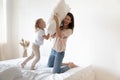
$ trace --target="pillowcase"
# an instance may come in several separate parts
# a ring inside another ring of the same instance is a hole
[[[63,80],[95,80],[95,72],[93,70],[92,66],[87,66],[89,67],[86,67],[73,74],[65,79]]]
[[[64,19],[66,15],[70,10],[70,8],[68,4],[66,4],[64,0],[60,0],[56,6],[54,8],[53,13],[50,19],[49,18],[48,27],[48,33],[52,35],[53,34],[56,32],[56,23],[54,19],[54,15],[56,15],[58,19],[59,23],[60,26],[62,20]]]

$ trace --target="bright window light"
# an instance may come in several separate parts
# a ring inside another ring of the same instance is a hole
[[[1,15],[0,15],[2,18],[0,20],[1,20],[0,33],[0,43],[6,43],[7,41],[7,36],[6,31],[7,33],[6,22],[6,0],[3,0],[3,3],[0,4],[2,4],[1,9],[2,7],[1,11]]]

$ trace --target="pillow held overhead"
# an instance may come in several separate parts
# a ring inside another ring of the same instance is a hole
[[[51,35],[55,33],[56,31],[56,23],[54,19],[53,18],[54,14],[55,15],[57,16],[59,21],[59,25],[60,25],[62,20],[64,19],[66,15],[70,10],[70,9],[69,5],[65,3],[65,0],[60,0],[56,6],[54,8],[53,13],[50,19],[49,18],[48,27],[48,33]]]

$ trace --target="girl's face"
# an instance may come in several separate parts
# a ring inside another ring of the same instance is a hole
[[[67,15],[64,20],[64,26],[68,26],[69,24],[70,22],[71,24],[71,17]]]
[[[46,27],[46,24],[44,20],[42,18],[39,22],[39,27],[43,29],[44,28]]]

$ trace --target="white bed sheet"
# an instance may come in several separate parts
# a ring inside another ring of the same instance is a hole
[[[5,79],[8,80],[9,77],[9,80],[14,80],[12,79],[14,78],[16,80],[16,76],[17,77],[19,77],[17,80],[63,80],[74,73],[83,68],[80,67],[74,68],[67,71],[63,73],[59,74],[55,73],[57,74],[52,74],[52,68],[49,68],[46,66],[47,60],[45,57],[41,57],[41,59],[36,66],[36,70],[30,70],[30,67],[31,61],[29,62],[28,63],[23,70],[20,65],[21,63],[25,58],[11,59],[13,60],[0,61],[0,80],[2,80],[3,77],[4,79],[5,80]],[[9,72],[6,71],[11,71],[11,75]],[[3,75],[4,72],[4,77]],[[16,73],[17,71],[17,75]],[[11,79],[10,78],[11,76]]]

